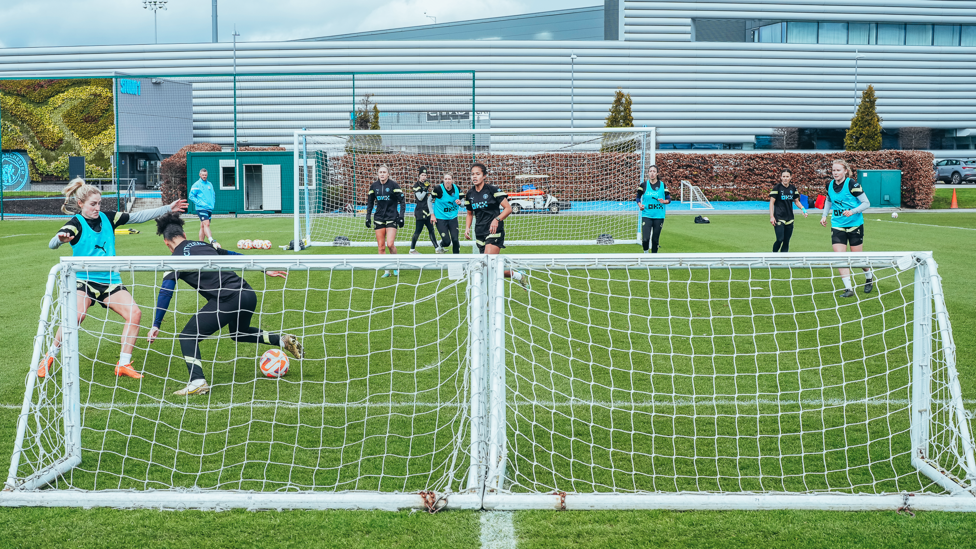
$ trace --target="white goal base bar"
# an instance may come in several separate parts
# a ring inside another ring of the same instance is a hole
[[[809,495],[763,494],[576,494],[553,493],[555,494],[486,495],[482,503],[485,510],[510,511],[547,509],[562,510],[640,510],[721,511],[808,510],[851,511],[889,511],[894,510],[976,512],[976,497],[948,497],[917,495],[911,493],[884,495],[841,495],[825,494]]]

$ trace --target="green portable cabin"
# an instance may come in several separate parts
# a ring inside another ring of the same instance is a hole
[[[858,170],[858,180],[873,208],[896,208],[901,207],[901,182],[902,174],[901,170]]]

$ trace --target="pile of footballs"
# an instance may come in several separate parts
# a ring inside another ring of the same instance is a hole
[[[253,240],[245,239],[243,240],[239,240],[237,244],[237,249],[262,249],[266,250],[271,249],[272,245],[271,240],[263,240],[257,239]]]

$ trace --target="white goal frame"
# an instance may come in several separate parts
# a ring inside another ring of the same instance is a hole
[[[455,136],[459,135],[482,136],[518,136],[549,135],[568,140],[571,146],[576,143],[610,134],[632,134],[639,135],[640,148],[636,151],[640,156],[640,178],[634,182],[636,188],[646,173],[646,167],[655,164],[657,145],[657,127],[645,127],[638,128],[582,128],[570,129],[560,128],[424,129],[384,130],[298,130],[294,132],[293,142],[294,160],[294,251],[300,251],[303,247],[318,246],[335,246],[340,244],[316,241],[308,228],[311,224],[311,215],[301,210],[302,203],[309,204],[308,187],[302,187],[302,180],[313,180],[310,176],[308,157],[307,137],[321,137],[420,136]],[[589,245],[600,243],[599,239],[589,240],[524,240],[506,239],[506,245],[526,246],[545,245]],[[635,208],[633,213],[635,230],[633,234],[615,238],[614,244],[638,244],[640,240],[640,212]],[[370,247],[377,245],[374,241],[361,241],[351,240],[340,245]],[[469,184],[465,179],[459,178],[455,183],[461,190],[462,194]],[[464,208],[459,210],[460,232],[463,238]],[[424,236],[417,244],[423,247],[432,246]],[[409,245],[409,240],[397,240],[397,246]],[[410,234],[405,230],[400,230],[397,237],[404,237]],[[302,231],[302,216],[306,218],[306,232]],[[410,192],[409,186],[402,186],[404,193]]]
[[[518,510],[523,509],[799,509],[864,510],[904,508],[976,512],[976,460],[970,414],[966,411],[955,363],[955,348],[937,266],[930,252],[868,252],[855,254],[817,253],[779,254],[604,254],[584,257],[579,255],[441,256],[234,256],[202,259],[164,257],[65,258],[49,273],[7,480],[0,495],[0,506],[99,506],[132,508],[365,509],[437,508]],[[512,434],[507,425],[511,397],[506,386],[507,307],[525,294],[504,278],[504,271],[514,268],[571,271],[643,271],[674,268],[685,271],[695,269],[868,268],[914,269],[913,319],[910,326],[913,351],[910,372],[910,431],[912,467],[943,491],[912,493],[757,493],[749,492],[513,493],[505,489]],[[316,268],[381,270],[386,268],[440,270],[467,278],[469,340],[466,402],[471,435],[458,459],[467,460],[464,489],[449,493],[335,492],[310,491],[276,492],[221,490],[112,490],[46,489],[47,485],[83,463],[77,310],[74,285],[79,270],[111,270],[119,272],[168,270],[175,267],[185,269],[307,270]],[[63,441],[59,459],[44,469],[22,476],[22,453],[32,420],[38,363],[43,353],[43,335],[53,322],[64,327],[62,391]],[[937,463],[929,455],[933,408],[937,404],[950,419],[956,463]],[[936,404],[932,399],[933,337],[940,341],[948,398]],[[62,303],[60,318],[50,318],[56,300]]]
[[[686,180],[680,180],[680,200],[683,204],[685,201],[685,189],[688,188],[688,200],[691,210],[701,209],[704,210],[715,210],[699,187],[692,184]]]

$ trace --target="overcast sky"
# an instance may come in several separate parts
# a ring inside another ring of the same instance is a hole
[[[220,42],[230,41],[235,23],[240,41],[276,41],[420,25],[433,23],[423,13],[436,17],[438,23],[598,5],[603,4],[601,0],[262,0],[218,0],[218,29]],[[153,43],[153,13],[144,9],[142,0],[0,0],[0,47],[25,47]],[[170,0],[165,11],[157,12],[159,43],[211,42],[211,0]]]

